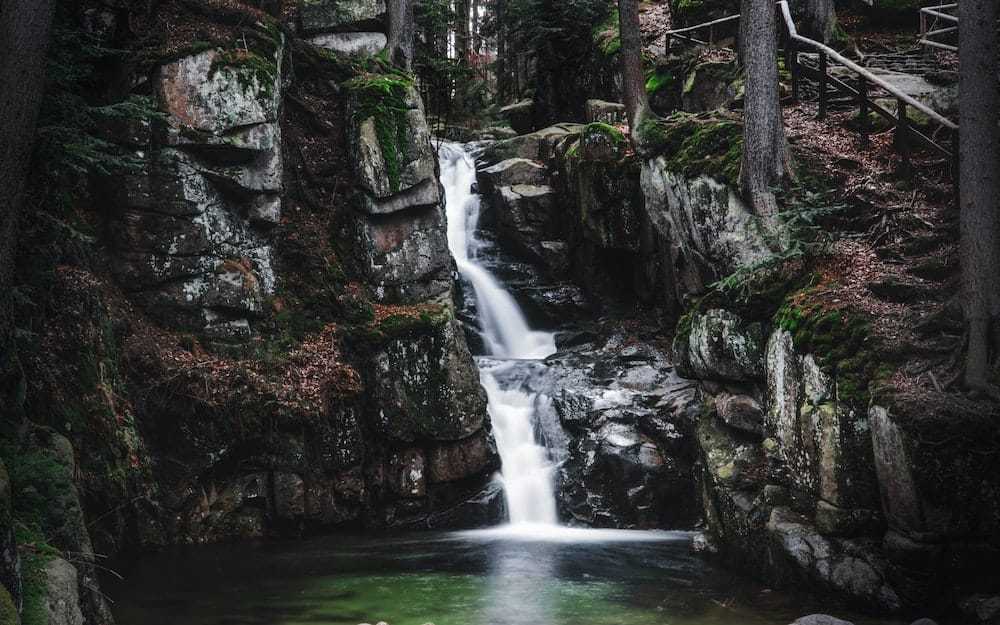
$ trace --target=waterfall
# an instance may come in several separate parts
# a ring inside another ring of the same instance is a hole
[[[443,143],[439,150],[442,183],[446,198],[449,247],[462,278],[472,286],[484,344],[490,355],[498,359],[517,360],[544,358],[556,351],[553,334],[531,330],[517,303],[492,274],[477,261],[477,252],[481,245],[475,234],[480,208],[480,197],[472,192],[476,172],[473,159],[461,146]],[[502,476],[511,524],[555,525],[557,521],[556,503],[552,482],[553,466],[544,447],[535,438],[534,417],[537,394],[502,388],[491,369],[481,367],[480,378],[488,398],[488,407],[502,463]]]

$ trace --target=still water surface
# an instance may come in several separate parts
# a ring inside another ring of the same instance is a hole
[[[392,625],[572,625],[786,625],[803,615],[824,610],[852,619],[857,625],[896,625],[895,621],[871,620],[760,587],[708,564],[691,551],[690,536],[682,533],[584,531],[551,533],[490,530],[482,532],[430,533],[389,536],[337,536],[292,543],[272,543],[255,546],[201,546],[143,557],[130,565],[118,565],[126,580],[108,584],[119,625],[354,625],[384,621]]]

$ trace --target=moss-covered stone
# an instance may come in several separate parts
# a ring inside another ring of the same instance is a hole
[[[736,120],[709,115],[692,115],[684,113],[677,113],[665,119],[646,119],[639,128],[639,149],[646,157],[664,156],[667,160],[667,168],[686,177],[708,176],[726,184],[734,185],[738,182],[743,147],[742,124]]]
[[[860,410],[866,410],[871,398],[871,392],[894,371],[882,356],[878,343],[873,336],[871,320],[863,314],[843,309],[829,308],[816,294],[815,289],[807,289],[791,295],[774,316],[774,325],[792,334],[797,351],[813,354],[822,370],[836,381],[838,400]]]
[[[386,168],[390,188],[393,193],[400,191],[402,171],[407,159],[406,149],[409,126],[407,119],[407,112],[411,107],[407,105],[408,95],[414,84],[412,77],[398,73],[362,75],[345,83],[351,95],[354,109],[354,122],[359,123],[372,118]]]

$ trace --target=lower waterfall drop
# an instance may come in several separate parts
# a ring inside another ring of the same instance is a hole
[[[476,251],[481,246],[475,235],[480,209],[480,197],[472,192],[476,171],[473,159],[460,145],[443,143],[440,147],[441,181],[445,190],[448,224],[448,244],[461,275],[473,288],[484,345],[493,358],[510,360],[543,359],[556,351],[553,333],[531,331],[515,300],[489,271],[476,261]],[[502,463],[502,475],[510,521],[513,525],[532,524],[551,526],[558,522],[553,482],[553,466],[544,447],[535,438],[534,416],[537,394],[501,388],[493,369],[480,367],[481,382],[487,394],[488,406]]]

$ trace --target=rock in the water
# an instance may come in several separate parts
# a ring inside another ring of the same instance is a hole
[[[46,566],[44,570],[46,580],[45,595],[45,605],[48,618],[48,625],[83,625],[85,621],[81,611],[78,590],[78,577],[76,568],[68,562],[60,558],[53,558]]]
[[[480,185],[480,193],[498,193],[500,188],[516,185],[545,185],[549,179],[545,167],[535,161],[523,158],[512,158],[478,171],[477,178]]]
[[[814,614],[799,618],[789,625],[853,625],[852,623],[829,615],[821,614]]]

